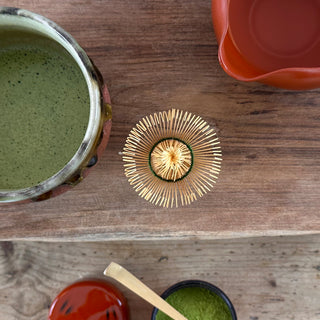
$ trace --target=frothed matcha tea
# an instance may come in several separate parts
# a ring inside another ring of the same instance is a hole
[[[0,28],[0,174],[0,190],[14,190],[33,186],[49,178],[63,168],[71,159],[79,147],[84,137],[88,123],[90,107],[89,94],[85,79],[79,67],[68,52],[61,45],[46,37],[26,31]]]

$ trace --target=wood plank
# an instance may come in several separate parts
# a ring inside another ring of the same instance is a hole
[[[255,83],[248,84],[239,82],[226,75],[219,65],[217,57],[218,46],[213,32],[210,9],[210,1],[202,0],[182,1],[131,0],[117,1],[34,1],[12,0],[9,5],[25,8],[47,16],[72,34],[86,50],[101,71],[110,90],[113,107],[113,129],[108,147],[96,168],[86,179],[72,190],[56,198],[40,203],[4,206],[0,207],[0,239],[78,240],[119,239],[141,238],[145,239],[168,238],[184,239],[189,237],[216,238],[263,235],[314,233],[320,233],[320,107],[320,90],[306,91],[286,91]],[[210,124],[216,126],[221,143],[223,156],[222,171],[214,191],[188,207],[171,210],[155,207],[139,197],[129,184],[124,176],[121,152],[130,129],[144,116],[171,107],[180,108],[202,116]]]
[[[121,264],[159,294],[171,285],[181,280],[192,279],[200,279],[211,282],[221,288],[231,299],[237,311],[238,319],[249,320],[260,320],[299,319],[318,320],[320,316],[320,235],[312,236],[276,237],[262,237],[258,238],[202,241],[121,241],[77,243],[13,242],[2,242],[0,246],[0,318],[8,320],[38,320],[46,318],[51,301],[67,285],[83,277],[102,275],[104,269],[112,260]],[[116,284],[128,300],[132,320],[150,319],[152,307],[119,284]]]

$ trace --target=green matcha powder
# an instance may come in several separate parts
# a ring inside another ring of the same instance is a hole
[[[170,304],[189,320],[232,320],[232,316],[228,307],[224,300],[216,294],[204,288],[195,287],[186,288],[180,289],[171,294],[166,300]],[[156,316],[156,320],[171,320],[171,318],[159,310]]]

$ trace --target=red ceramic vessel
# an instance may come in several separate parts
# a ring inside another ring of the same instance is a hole
[[[220,63],[227,74],[241,81],[256,81],[281,88],[298,90],[311,89],[320,87],[320,0],[310,0],[306,1],[298,0],[212,0],[212,15],[214,27],[219,46],[218,54]]]
[[[126,320],[130,319],[126,301],[124,297],[119,290],[108,282],[96,279],[89,279],[74,283],[66,288],[54,299],[49,312],[48,320]]]

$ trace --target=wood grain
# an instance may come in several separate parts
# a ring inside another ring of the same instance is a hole
[[[122,241],[79,243],[35,242],[2,242],[0,246],[0,319],[9,320],[41,320],[46,319],[51,302],[62,289],[73,282],[88,276],[100,277],[108,264],[112,261],[118,262],[156,292],[160,294],[167,288],[177,282],[188,279],[199,279],[211,282],[219,287],[229,296],[235,307],[239,320],[277,320],[281,319],[304,320],[318,320],[320,316],[320,235],[313,236],[272,237],[235,240],[187,241]],[[150,320],[152,308],[149,304],[118,283],[113,282],[124,294],[128,300],[132,320]]]
[[[13,1],[1,4],[22,7],[46,16],[56,22],[73,35],[92,58],[102,73],[109,88],[113,107],[113,127],[108,147],[96,168],[86,179],[72,190],[56,198],[40,203],[4,206],[0,207],[0,239],[13,239],[70,240],[184,238],[214,238],[285,234],[320,233],[320,90],[306,91],[286,91],[255,83],[241,83],[226,75],[219,65],[217,55],[218,46],[214,34],[211,20],[210,0],[164,0],[54,1]],[[121,154],[126,138],[133,127],[143,116],[173,107],[180,108],[199,115],[216,127],[221,143],[223,156],[222,171],[215,189],[210,193],[188,207],[170,210],[155,207],[139,197],[128,183],[124,175]]]

